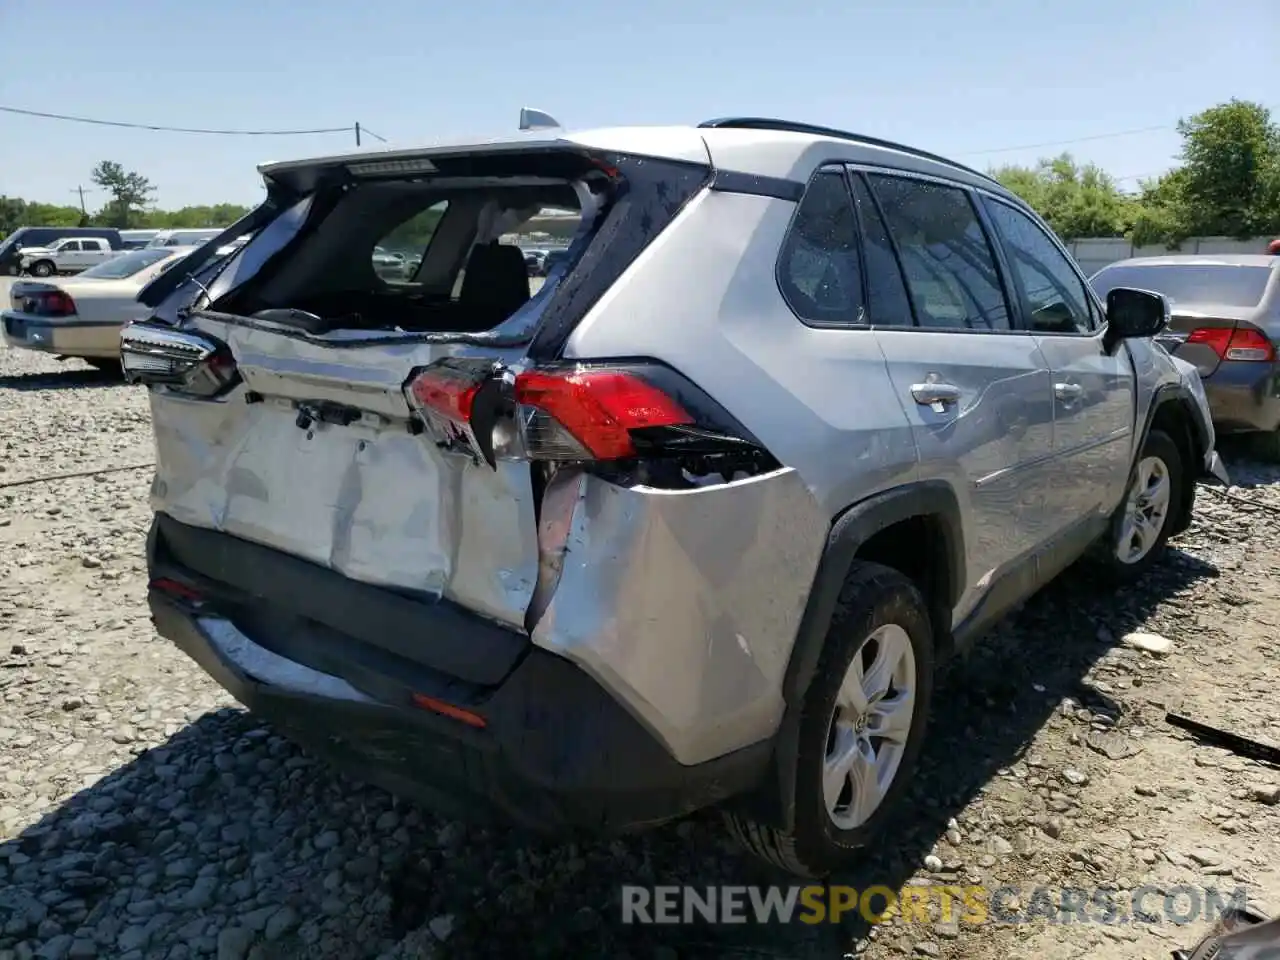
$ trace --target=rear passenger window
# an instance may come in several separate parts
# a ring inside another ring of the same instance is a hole
[[[862,281],[855,216],[843,172],[823,170],[810,183],[800,203],[782,247],[778,271],[779,286],[788,305],[804,321],[816,324],[846,324],[862,321]]]
[[[1089,333],[1093,329],[1092,312],[1084,283],[1057,246],[1031,218],[1008,204],[988,199],[987,207],[1025,301],[1023,308],[1027,324],[1031,330],[1044,333]]]
[[[900,254],[910,296],[919,326],[944,329],[1007,330],[1011,328],[1009,311],[993,252],[966,191],[925,181],[872,174],[870,181]]]
[[[867,311],[869,323],[879,326],[914,326],[914,320],[909,298],[900,267],[886,228],[867,187],[860,174],[852,177],[854,197],[863,231],[864,266],[867,278]]]

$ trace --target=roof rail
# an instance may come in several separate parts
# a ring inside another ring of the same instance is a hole
[[[993,177],[940,155],[888,140],[823,126],[770,118],[746,117],[715,118],[698,124],[698,128],[723,128],[791,132],[860,142],[879,147],[896,150],[956,168],[978,176],[990,182],[999,183]]]

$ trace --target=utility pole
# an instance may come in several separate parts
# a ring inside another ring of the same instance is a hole
[[[81,184],[71,191],[78,194],[80,206],[82,212],[82,216],[80,226],[88,226],[89,218],[85,201],[85,189]]]
[[[355,138],[355,142],[357,147],[361,146],[361,126],[359,122],[356,122],[354,126]]]

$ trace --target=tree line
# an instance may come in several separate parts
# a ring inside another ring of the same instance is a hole
[[[1095,165],[1077,163],[1069,152],[1030,166],[1005,165],[988,172],[1031,205],[1064,240],[1091,237],[1125,237],[1140,245],[1161,244],[1173,247],[1191,236],[1225,236],[1243,239],[1280,237],[1280,128],[1264,105],[1233,99],[1178,122],[1182,142],[1178,165],[1163,175],[1141,182],[1137,191],[1126,193],[1112,176]],[[186,228],[227,226],[249,211],[237,203],[187,207],[168,211],[154,207],[155,186],[142,174],[124,169],[119,163],[104,160],[94,167],[90,178],[109,198],[94,214],[73,205],[53,205],[0,196],[0,237],[23,225]],[[407,222],[387,239],[390,247],[411,247],[430,236],[441,213],[434,207]]]
[[[1267,108],[1257,103],[1233,99],[1180,121],[1177,128],[1182,140],[1178,165],[1163,175],[1143,181],[1135,193],[1123,192],[1111,176],[1093,164],[1077,164],[1068,152],[1030,167],[1004,166],[988,172],[1028,202],[1064,240],[1088,237],[1124,237],[1139,245],[1162,244],[1171,247],[1192,236],[1224,236],[1243,240],[1280,237],[1280,129]]]
[[[0,195],[0,239],[20,226],[91,226],[164,229],[225,227],[250,212],[248,206],[229,203],[187,206],[174,210],[159,209],[152,204],[156,190],[150,180],[140,173],[125,170],[122,165],[113,161],[102,161],[92,169],[89,179],[107,195],[107,201],[96,212],[71,204],[60,205],[31,201]]]

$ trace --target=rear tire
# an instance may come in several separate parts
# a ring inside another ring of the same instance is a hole
[[[1159,559],[1175,526],[1176,513],[1183,501],[1186,470],[1181,449],[1165,432],[1153,429],[1147,436],[1124,499],[1113,515],[1107,533],[1096,546],[1095,555],[1099,571],[1108,579],[1116,583],[1128,583],[1138,579]]]
[[[854,862],[860,849],[884,833],[884,822],[893,815],[913,773],[924,736],[934,677],[933,631],[926,602],[917,587],[898,571],[878,564],[856,562],[843,586],[813,680],[802,703],[795,780],[794,826],[786,831],[753,821],[737,811],[724,811],[729,830],[750,853],[775,866],[801,877],[821,878]],[[869,695],[884,679],[883,693]]]

